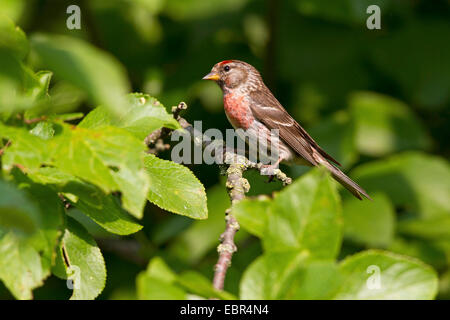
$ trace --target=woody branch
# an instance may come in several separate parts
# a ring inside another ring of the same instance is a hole
[[[213,281],[213,287],[218,290],[223,290],[227,271],[231,264],[233,254],[237,251],[237,247],[234,241],[235,234],[239,229],[239,223],[232,214],[232,207],[241,200],[245,198],[245,193],[249,192],[250,186],[248,180],[243,177],[243,173],[249,169],[256,169],[264,176],[262,163],[252,162],[244,156],[236,153],[232,150],[227,149],[223,141],[218,144],[223,146],[221,153],[213,155],[227,166],[226,174],[227,178],[226,185],[231,202],[231,208],[227,209],[225,213],[225,217],[226,223],[225,230],[220,237],[220,243],[217,248],[219,255],[218,261],[215,266],[215,271]],[[199,142],[194,137],[202,136],[202,133],[197,131],[192,125],[179,115],[181,111],[187,109],[187,105],[182,101],[179,105],[172,108],[172,112],[174,117],[180,124],[182,128],[188,132],[195,143],[201,143],[203,149],[213,142],[202,138]],[[156,153],[168,149],[169,145],[164,143],[164,138],[170,135],[172,131],[171,129],[163,128],[155,131],[148,135],[145,141],[149,148],[149,153]],[[290,184],[293,180],[278,168],[273,171],[273,176],[285,185]]]

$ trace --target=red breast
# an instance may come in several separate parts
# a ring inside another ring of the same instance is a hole
[[[254,118],[250,108],[246,99],[244,95],[238,95],[231,92],[224,95],[224,109],[228,119],[234,128],[239,128],[247,130],[253,122]]]

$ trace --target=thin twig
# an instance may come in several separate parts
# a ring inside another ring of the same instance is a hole
[[[0,156],[3,155],[4,152],[6,148],[8,148],[11,144],[11,140],[8,140],[4,146],[0,149]]]
[[[40,116],[42,117],[38,117],[30,119],[23,119],[24,123],[29,124],[33,124],[38,122],[43,121],[47,119],[47,116]]]
[[[171,145],[165,144],[163,139],[171,134],[172,130],[168,128],[164,127],[151,132],[145,139],[144,142],[149,148],[148,153],[156,154],[169,149]],[[172,107],[172,114],[174,118],[178,121],[181,119],[179,115],[181,111],[187,109],[187,105],[183,102],[181,102],[176,106]]]
[[[27,119],[21,114],[17,114],[16,117],[17,119],[22,120],[23,120],[24,123],[29,124],[33,124],[38,122],[43,121],[48,119],[48,117],[44,115],[39,117],[28,119]]]

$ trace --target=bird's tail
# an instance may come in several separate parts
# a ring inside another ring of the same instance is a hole
[[[339,169],[337,168],[333,165],[327,162],[327,164],[323,163],[329,170],[334,179],[337,181],[359,199],[362,200],[362,195],[369,199],[370,200],[372,200],[365,190],[352,180]]]

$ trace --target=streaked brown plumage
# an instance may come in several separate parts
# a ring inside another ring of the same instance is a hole
[[[242,61],[236,60],[226,60],[216,64],[204,79],[216,81],[223,91],[225,112],[231,124],[236,128],[240,128],[257,137],[260,142],[271,138],[270,129],[279,129],[279,157],[275,165],[281,162],[294,162],[305,165],[312,166],[323,165],[328,169],[333,177],[359,199],[363,196],[371,199],[367,193],[357,184],[348,177],[332,163],[340,165],[335,159],[324,151],[316,142],[288,113],[265,85],[259,72],[252,66]]]

